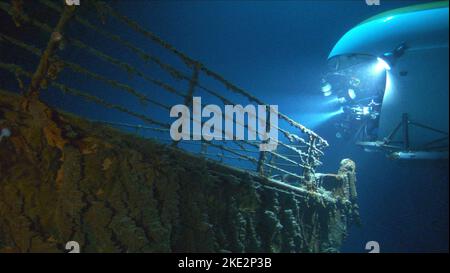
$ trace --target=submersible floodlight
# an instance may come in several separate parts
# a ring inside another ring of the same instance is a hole
[[[352,100],[356,98],[356,94],[355,90],[350,88],[349,90],[348,88],[348,95]]]
[[[391,70],[391,66],[383,59],[379,57],[377,57],[377,61],[374,70],[375,73],[379,73],[383,71],[387,71]]]
[[[322,85],[321,90],[324,96],[326,96],[326,97],[331,95],[332,93],[332,88],[331,84],[327,82],[323,82]]]

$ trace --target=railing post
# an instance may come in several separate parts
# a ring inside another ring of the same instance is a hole
[[[316,186],[315,183],[315,176],[314,169],[315,165],[314,160],[314,148],[316,144],[316,137],[315,137],[311,135],[309,136],[309,140],[306,163],[307,167],[308,168],[304,168],[303,173],[303,177],[304,175],[305,182],[308,187],[312,187]]]
[[[266,159],[266,152],[262,151],[259,154],[259,156],[257,166],[257,172],[262,176],[264,176],[265,172],[264,167],[264,163]]]
[[[186,96],[185,94],[184,104],[188,107],[192,109],[192,101],[195,89],[195,88],[198,84],[199,70],[200,72],[201,65],[197,62],[191,64],[193,70],[191,79],[189,83],[189,87]],[[175,147],[178,145],[179,141],[173,141],[171,145]],[[192,117],[192,122],[196,122],[195,121]],[[198,121],[201,122],[201,121],[202,120]],[[204,139],[200,140],[203,141],[203,140]]]
[[[275,158],[272,154],[270,158],[269,164],[273,166],[274,164],[275,166]],[[267,170],[266,174],[269,178],[270,177],[272,173],[272,168],[268,168],[268,172]]]
[[[265,171],[264,164],[267,156],[265,151],[260,151],[257,166],[257,171],[261,176],[265,176]],[[266,112],[266,117],[265,122],[266,120],[266,127],[265,125],[266,132],[271,129],[270,126],[271,126],[270,121],[270,107],[266,105],[265,107],[266,109],[265,114]],[[264,142],[269,142],[270,140],[271,139],[267,140]],[[269,111],[267,111],[268,109],[266,108],[269,108]]]
[[[38,99],[39,95],[40,86],[45,79],[47,75],[50,65],[50,59],[58,45],[61,41],[63,37],[62,34],[64,28],[67,23],[72,16],[75,10],[75,6],[66,6],[63,11],[59,20],[49,40],[46,48],[43,53],[37,68],[35,72],[32,77],[30,86],[28,92],[27,97]]]

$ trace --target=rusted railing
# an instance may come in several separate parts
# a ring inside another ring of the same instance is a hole
[[[85,14],[77,8],[64,7],[62,3],[48,0],[37,0],[39,7],[61,19],[55,28],[42,20],[31,16],[27,10],[26,3],[20,7],[12,1],[8,3],[0,2],[0,12],[9,14],[17,25],[26,25],[48,36],[50,41],[44,50],[35,46],[32,41],[24,41],[2,31],[0,35],[0,42],[34,55],[38,61],[38,70],[45,74],[27,71],[22,63],[15,63],[0,61],[0,69],[12,73],[21,83],[23,78],[31,79],[27,94],[39,97],[40,91],[48,87],[121,112],[140,120],[144,124],[109,121],[101,121],[116,127],[134,129],[138,133],[145,131],[158,132],[158,134],[143,134],[148,137],[154,137],[161,141],[177,146],[181,144],[194,146],[198,149],[187,148],[190,152],[195,150],[204,156],[224,162],[228,159],[249,162],[255,166],[252,170],[263,176],[269,176],[275,172],[290,175],[306,182],[314,182],[314,170],[321,164],[320,158],[323,154],[323,148],[328,146],[327,142],[314,132],[282,113],[277,112],[281,124],[275,128],[273,124],[268,125],[279,131],[282,138],[277,140],[277,150],[260,152],[258,141],[240,140],[223,142],[202,140],[198,141],[171,141],[169,134],[170,124],[163,119],[133,110],[128,107],[110,102],[105,98],[95,95],[90,91],[84,91],[72,86],[70,80],[58,80],[58,75],[69,72],[81,75],[90,81],[102,83],[109,89],[124,92],[144,104],[150,104],[168,113],[172,105],[182,103],[189,105],[192,101],[192,97],[201,94],[207,94],[206,99],[214,98],[225,105],[236,105],[236,97],[251,103],[262,105],[268,105],[247,91],[233,84],[195,59],[191,58],[126,16],[119,13],[103,1],[83,1],[83,5],[89,5],[97,14]],[[138,78],[159,91],[150,93],[135,88],[132,84],[108,77],[84,66],[82,62],[71,61],[61,55],[56,45],[62,42],[78,50],[90,58],[103,62],[127,74]],[[157,67],[172,80],[162,80],[161,74],[151,75],[145,69],[120,59],[119,55],[109,54],[97,44],[92,46],[70,31],[63,32],[62,28],[65,23],[81,26],[83,30],[114,43],[143,61],[145,65]],[[161,54],[153,54],[110,30],[104,22],[108,20],[120,24],[150,42]],[[163,56],[175,57],[185,67],[181,68],[167,61],[163,61]],[[181,101],[158,100],[159,94],[169,93]],[[187,90],[183,91],[172,84],[180,82],[187,82]],[[220,113],[224,119],[234,119],[224,114]],[[240,124],[248,130],[253,130],[245,124]],[[214,81],[214,89],[207,86]],[[191,122],[201,122],[199,119]]]

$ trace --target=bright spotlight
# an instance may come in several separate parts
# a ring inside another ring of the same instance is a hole
[[[386,61],[379,57],[377,57],[377,63],[376,63],[374,68],[374,72],[378,74],[379,73],[383,71],[389,71],[391,68],[389,64]]]
[[[366,106],[362,108],[362,115],[367,116],[365,115],[369,115],[370,111],[369,107]]]
[[[332,87],[330,83],[326,82],[326,84],[325,82],[323,86],[322,84],[321,90],[324,96],[330,96],[332,93],[331,88],[332,90]]]
[[[329,92],[331,89],[331,84],[327,83],[326,84],[322,86],[322,92],[326,93],[324,92]]]
[[[348,89],[348,95],[352,100],[356,98],[356,93],[354,89]]]

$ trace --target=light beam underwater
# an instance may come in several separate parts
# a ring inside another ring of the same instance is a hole
[[[344,113],[343,107],[338,108],[340,109],[334,111],[323,113],[309,113],[302,115],[298,115],[298,119],[309,127],[311,128],[315,128],[323,124],[332,118],[343,113]]]

